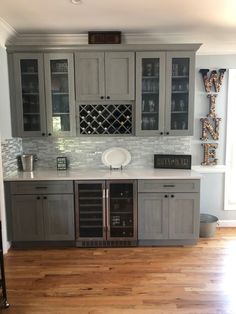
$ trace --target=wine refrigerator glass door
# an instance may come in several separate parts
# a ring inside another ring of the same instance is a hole
[[[76,236],[77,240],[106,240],[106,222],[105,199],[105,182],[97,181],[91,181],[87,182],[77,181],[75,184],[75,189],[76,201],[75,199],[76,207]]]
[[[128,181],[118,182],[107,181],[107,223],[108,227],[107,240],[122,240],[126,238],[128,239],[137,240],[137,217],[136,194],[136,185],[134,181]]]

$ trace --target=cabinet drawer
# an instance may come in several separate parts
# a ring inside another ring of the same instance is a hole
[[[11,182],[11,194],[53,194],[60,193],[64,194],[73,193],[73,181],[22,181],[16,182]]]
[[[184,180],[139,180],[138,183],[138,192],[200,192],[200,180],[188,180],[182,179]]]

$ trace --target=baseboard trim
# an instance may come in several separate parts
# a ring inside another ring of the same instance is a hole
[[[219,220],[218,223],[219,223],[218,227],[236,227],[236,220]]]

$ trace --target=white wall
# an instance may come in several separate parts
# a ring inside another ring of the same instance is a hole
[[[9,37],[14,35],[15,33],[14,29],[3,20],[0,17],[0,133],[3,139],[6,138],[10,138],[11,136],[11,127],[10,110],[9,87],[8,76],[7,53],[6,54],[5,44],[7,40]]]
[[[2,140],[6,139],[11,137],[11,129],[10,110],[9,87],[8,79],[8,75],[7,56],[5,48],[5,43],[8,37],[14,33],[14,30],[10,28],[10,26],[0,19],[0,214],[2,225],[2,229],[3,249],[5,253],[9,247],[9,243],[7,242],[6,227],[5,207],[4,196],[3,182],[2,171],[1,145]]]
[[[8,75],[7,58],[6,49],[0,46],[0,132],[3,139],[6,138],[10,138],[11,136],[11,128],[10,109],[9,88]]]
[[[229,69],[232,68],[236,68],[236,55],[218,55],[210,56],[204,55],[196,57],[196,79],[195,102],[194,134],[192,142],[193,165],[200,165],[203,159],[203,152],[200,139],[201,135],[201,127],[200,118],[205,117],[209,110],[209,101],[206,96],[204,89],[202,77],[198,70],[203,68],[213,70],[223,68]],[[201,212],[208,213],[215,215],[222,220],[236,220],[236,211],[224,211],[224,181],[225,173],[215,173],[204,173],[201,188]],[[223,84],[221,90],[216,99],[216,113],[222,120],[220,126],[220,137],[218,143],[217,156],[219,165],[225,165],[226,128],[227,108],[228,73],[228,70],[224,76]]]

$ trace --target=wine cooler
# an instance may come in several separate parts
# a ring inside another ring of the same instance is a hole
[[[136,245],[137,237],[137,189],[135,180],[111,180],[107,181],[75,181],[76,209],[76,240],[77,246],[87,247],[110,246],[132,246]]]

